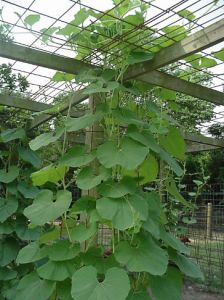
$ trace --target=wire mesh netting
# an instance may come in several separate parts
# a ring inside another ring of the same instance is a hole
[[[118,65],[124,58],[119,54],[128,46],[135,50],[156,52],[184,38],[188,35],[204,29],[208,26],[222,19],[224,12],[224,1],[216,1],[216,6],[212,0],[165,1],[159,0],[152,1],[136,0],[132,8],[127,15],[119,16],[115,13],[115,9],[125,9],[126,0],[107,0],[100,4],[96,1],[84,0],[80,1],[70,0],[56,2],[52,0],[45,1],[41,0],[12,1],[8,0],[1,0],[2,12],[2,23],[8,25],[6,36],[13,39],[16,44],[51,53],[73,58],[79,53],[77,58],[85,62],[89,62],[94,65],[103,66],[105,56],[110,58],[111,67]],[[199,84],[208,86],[215,90],[222,91],[224,78],[223,69],[223,60],[216,57],[215,53],[223,48],[224,43],[220,43],[200,52],[200,57],[196,54],[162,68],[162,71],[182,79]],[[51,103],[55,97],[69,90],[74,91],[80,87],[74,80],[68,83],[51,81],[56,71],[49,69],[12,60],[1,58],[0,62],[11,62],[14,71],[21,72],[28,80],[31,86],[30,93],[33,100]],[[215,109],[214,117],[208,123],[204,123],[199,126],[202,133],[206,134],[211,122],[223,122],[224,107],[220,106]],[[38,15],[40,19],[34,26],[30,27],[23,21],[30,15]],[[132,17],[134,13],[140,12],[143,4],[146,8],[145,19],[141,20],[140,15],[137,24]],[[79,22],[75,22],[74,15],[80,12],[88,12],[88,16]],[[111,30],[95,30],[105,22],[111,22]],[[196,77],[199,71],[202,78]]]

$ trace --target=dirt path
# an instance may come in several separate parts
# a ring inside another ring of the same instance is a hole
[[[184,292],[183,300],[224,300],[224,292],[223,290],[223,294],[208,292],[201,289],[198,286],[194,285],[191,284],[191,285],[186,286]]]

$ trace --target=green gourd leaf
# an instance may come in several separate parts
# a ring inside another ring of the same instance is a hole
[[[182,297],[182,290],[183,282],[182,275],[178,269],[173,267],[169,267],[166,273],[162,276],[150,276],[149,281],[150,279],[150,286],[152,293],[156,300],[165,300],[163,299],[170,300],[180,300]]]
[[[73,260],[68,260],[64,261],[49,261],[38,268],[37,267],[37,272],[39,276],[43,279],[54,281],[63,281],[68,278],[71,277],[75,270],[75,265]]]
[[[31,149],[27,149],[22,147],[19,147],[18,151],[19,153],[19,157],[24,161],[29,163],[35,167],[36,168],[40,168],[41,166],[41,160],[39,156],[33,151]]]
[[[25,264],[37,261],[45,257],[46,256],[45,254],[41,249],[37,241],[29,243],[27,246],[26,246],[21,249],[20,250],[16,259],[16,263],[19,264]]]
[[[147,155],[149,151],[147,147],[132,139],[127,137],[122,138],[120,147],[117,147],[111,140],[99,146],[97,150],[97,157],[102,165],[104,165],[106,168],[110,168],[120,164],[124,169],[131,170],[135,169],[143,162]]]
[[[34,139],[29,142],[29,147],[30,145],[31,150],[35,151],[43,147],[55,142],[61,137],[64,132],[64,128],[59,128],[54,132],[44,133],[38,136]]]
[[[91,189],[95,187],[101,183],[103,181],[107,180],[111,175],[111,174],[110,170],[107,169],[102,166],[99,169],[99,175],[95,175],[94,172],[93,168],[86,166],[88,167],[85,167],[78,173],[76,181],[77,186],[81,189],[86,190]]]
[[[72,288],[71,293],[73,298],[77,300],[84,300],[88,299],[95,300],[111,300],[111,296],[113,295],[113,299],[120,300],[124,300],[127,298],[130,288],[130,284],[129,279],[127,274],[124,270],[117,268],[112,268],[107,271],[105,275],[105,280],[99,282],[97,275],[97,271],[94,267],[90,266],[86,266],[75,272],[72,278]]]
[[[62,165],[70,167],[80,167],[88,164],[94,160],[95,158],[95,154],[93,153],[86,153],[86,151],[85,147],[80,145],[76,145],[66,153],[59,159],[59,165]]]
[[[16,166],[10,166],[7,171],[4,169],[0,170],[0,182],[5,183],[9,183],[15,180],[19,175],[19,168]]]
[[[24,139],[26,135],[24,129],[20,128],[14,128],[12,129],[8,129],[2,132],[1,132],[0,136],[0,140],[5,143],[18,139],[22,140]]]
[[[74,258],[79,254],[80,250],[80,246],[77,244],[72,243],[68,240],[59,240],[54,243],[50,245],[46,246],[45,251],[45,255],[46,253],[51,261],[61,261],[70,260]]]
[[[114,228],[121,230],[124,230],[130,228],[134,226],[134,213],[133,209],[126,199],[122,198],[113,199],[111,198],[101,198],[96,201],[96,208],[98,213],[103,219],[110,220],[112,223]]]
[[[46,183],[47,182],[57,183],[58,181],[62,180],[65,175],[65,174],[67,171],[67,167],[58,165],[60,166],[49,165],[31,174],[31,178],[34,186],[40,186]]]
[[[44,280],[40,279],[36,272],[32,272],[21,279],[17,287],[15,300],[48,300],[54,291],[56,287],[56,283],[52,281]]]
[[[159,247],[153,239],[153,238],[148,235],[140,237],[134,246],[131,246],[127,241],[123,241],[118,244],[115,250],[115,258],[120,264],[125,265],[127,269],[131,272],[147,272],[153,275],[162,275],[166,272],[168,263],[168,257],[167,252],[163,249]]]
[[[38,14],[31,14],[27,16],[24,20],[24,21],[26,24],[31,26],[32,27],[35,23],[39,22],[40,18],[40,15]]]
[[[103,197],[118,198],[119,198],[128,194],[133,194],[135,193],[137,188],[135,180],[130,177],[124,177],[121,181],[117,182],[111,180],[104,182],[98,187],[98,191]]]
[[[32,224],[38,225],[42,226],[48,222],[53,221],[59,217],[68,210],[72,200],[72,196],[70,192],[65,190],[61,190],[57,192],[55,201],[54,202],[53,192],[49,190],[42,190],[36,197],[33,202],[33,204],[25,208],[24,213],[24,214],[27,218],[31,220]]]
[[[15,197],[11,196],[7,198],[0,198],[0,222],[2,223],[8,219],[8,217],[9,217],[17,211],[18,205],[18,201]]]

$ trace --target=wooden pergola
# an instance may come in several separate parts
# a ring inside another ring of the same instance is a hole
[[[162,68],[198,52],[220,43],[224,40],[224,20],[219,20],[206,28],[198,31],[178,42],[176,42],[170,46],[159,51],[152,60],[144,63],[138,63],[129,67],[124,76],[124,80],[134,79],[181,93],[219,105],[224,105],[224,93],[198,84],[187,81],[164,72],[160,70]],[[10,41],[0,41],[0,57],[14,60],[71,74],[78,74],[85,69],[86,70],[96,69],[100,68],[99,66],[64,56],[30,48]],[[52,105],[18,97],[13,95],[0,95],[0,104],[3,105],[33,112],[41,112],[53,107]],[[214,149],[224,147],[224,140],[211,138],[198,134],[184,134],[185,139],[189,145],[187,150],[191,152]],[[65,114],[69,103],[65,103],[56,113],[48,114],[43,114],[34,118],[31,125],[32,129],[57,116],[57,114]],[[83,94],[83,89],[73,93],[71,101],[72,106],[77,105],[89,97]],[[82,112],[75,111],[71,111],[71,116],[75,118],[81,116]]]

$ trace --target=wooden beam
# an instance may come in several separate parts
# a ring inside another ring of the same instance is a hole
[[[185,133],[183,134],[185,141],[188,141],[200,144],[213,146],[215,147],[219,147],[224,148],[224,139],[217,139],[209,137],[203,136],[205,135],[197,134]]]
[[[73,94],[72,99],[68,99],[68,101],[62,106],[59,109],[56,113],[50,114],[46,114],[39,116],[38,116],[33,120],[31,124],[30,129],[32,129],[38,126],[51,119],[59,114],[61,114],[66,115],[67,113],[66,112],[71,104],[71,107],[86,100],[89,96],[83,94],[84,89],[83,89],[79,91],[78,91]],[[80,112],[74,112],[72,110],[70,115],[73,117],[74,116],[73,114],[75,113],[75,116],[78,117],[82,116],[85,113],[81,111]]]
[[[97,67],[91,64],[85,63],[80,60],[69,58],[59,55],[43,51],[34,49],[16,44],[12,42],[0,41],[0,56],[10,59],[17,60],[23,62],[56,70],[72,74],[77,74],[81,71],[88,69],[97,69]]]
[[[191,153],[207,151],[219,149],[220,147],[210,145],[194,143],[190,142],[188,142],[187,145],[186,153]]]
[[[198,84],[192,83],[174,76],[158,71],[152,71],[152,72],[138,76],[135,78],[137,79],[144,82],[156,85],[172,90],[192,96],[196,98],[202,99],[215,104],[218,105],[224,105],[224,93],[205,87]]]
[[[163,49],[157,53],[156,53],[154,58],[150,61],[133,65],[133,66],[129,67],[124,78],[127,79],[135,78],[137,76],[160,68],[177,61],[207,48],[224,41],[224,19],[223,19],[191,35],[180,41],[175,43],[168,47]]]
[[[35,112],[40,112],[53,108],[53,105],[39,102],[34,101],[27,98],[18,97],[13,95],[7,95],[1,94],[0,97],[0,105],[9,106],[7,107],[12,107],[20,109],[27,110]],[[81,113],[82,112],[72,111],[72,114],[71,112],[72,117],[79,117]],[[61,113],[64,115],[66,115],[65,110],[67,109],[65,108],[66,109],[58,112]],[[82,100],[84,100],[84,94],[82,97]],[[55,115],[55,113],[51,114],[54,115]],[[50,114],[49,117],[51,117]]]

